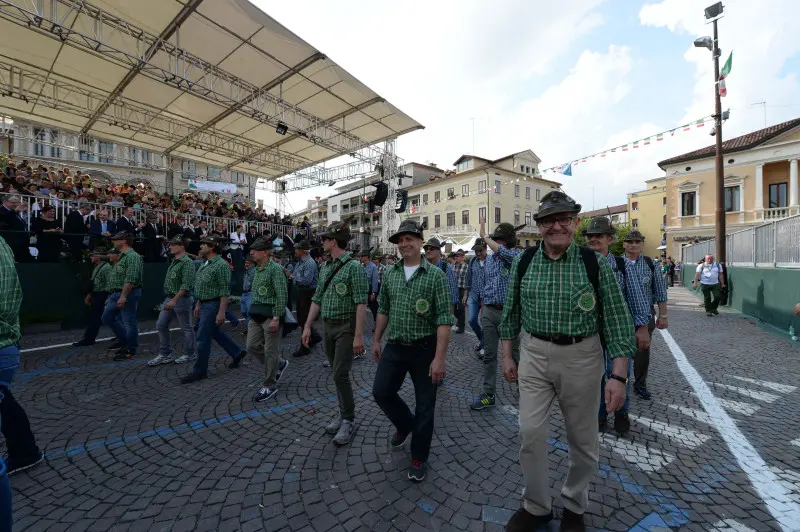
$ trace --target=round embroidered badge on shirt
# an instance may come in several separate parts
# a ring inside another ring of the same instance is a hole
[[[343,296],[347,294],[347,285],[344,283],[337,283],[335,286],[336,293],[341,296]]]
[[[171,275],[171,279],[177,279],[177,272],[173,272]]]
[[[421,298],[416,301],[415,305],[415,309],[418,314],[424,314],[429,311],[430,305],[428,301]]]
[[[590,311],[594,309],[596,303],[594,294],[590,293],[585,293],[579,297],[578,304],[579,308],[586,312]]]
[[[258,291],[259,295],[264,296],[267,294],[267,290],[268,291],[266,286],[260,286],[258,289]]]

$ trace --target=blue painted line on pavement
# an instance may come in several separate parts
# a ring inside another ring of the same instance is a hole
[[[432,514],[436,509],[436,505],[425,501],[423,500],[418,500],[416,503],[417,506],[425,512],[429,514]]]
[[[513,514],[512,510],[490,506],[483,506],[482,511],[482,519],[483,521],[505,526]]]

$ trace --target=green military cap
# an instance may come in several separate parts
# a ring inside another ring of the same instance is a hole
[[[299,250],[310,250],[311,248],[310,243],[305,239],[295,242],[294,249]]]
[[[262,238],[259,238],[252,243],[250,247],[250,251],[271,251],[274,247],[273,242]]]
[[[626,241],[639,240],[644,241],[645,239],[644,235],[638,230],[632,230],[625,236],[624,241]]]
[[[414,220],[408,219],[404,219],[401,223],[397,231],[389,237],[389,241],[394,244],[397,244],[399,237],[404,234],[411,234],[423,238],[423,233],[424,229],[422,225]]]
[[[579,213],[581,209],[581,205],[576,203],[573,199],[561,191],[556,190],[550,192],[543,197],[540,203],[537,211],[534,215],[534,219],[537,221],[550,215],[567,212],[570,213]]]
[[[432,247],[432,248],[441,249],[442,245],[440,241],[435,238],[432,238],[427,241],[423,247],[423,249],[426,249]]]
[[[510,247],[515,246],[517,241],[516,235],[516,231],[523,228],[526,224],[516,227],[509,223],[505,222],[498,225],[490,236],[491,240],[503,240]]]
[[[616,233],[616,229],[608,218],[604,216],[596,216],[591,219],[588,227],[583,232],[584,235],[601,234],[605,234],[612,235]]]

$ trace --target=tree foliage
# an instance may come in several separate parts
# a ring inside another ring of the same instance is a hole
[[[615,225],[617,231],[614,240],[609,247],[610,254],[621,255],[624,253],[623,241],[625,237],[632,229],[629,223],[625,223]],[[583,231],[589,227],[591,219],[587,217],[581,219],[577,231],[574,236],[574,241],[579,245],[586,246],[586,239],[583,233]]]

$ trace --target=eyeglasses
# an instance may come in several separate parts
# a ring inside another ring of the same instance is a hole
[[[567,217],[563,217],[546,220],[537,221],[537,225],[547,228],[552,228],[557,222],[561,227],[565,227],[574,221],[575,217],[569,216]]]

